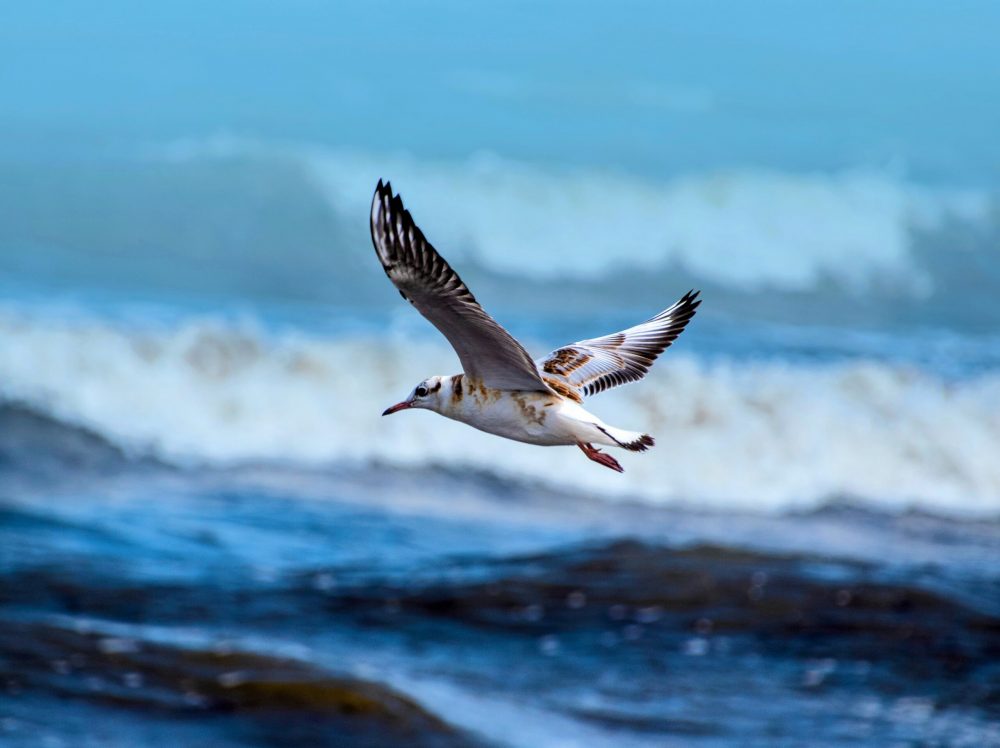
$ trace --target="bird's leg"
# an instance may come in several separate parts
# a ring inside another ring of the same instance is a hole
[[[610,455],[599,450],[588,443],[577,442],[577,445],[589,459],[620,473],[624,472],[624,470],[615,458]]]

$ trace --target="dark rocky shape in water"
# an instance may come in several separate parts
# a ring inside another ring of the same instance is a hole
[[[327,599],[329,608],[360,619],[367,625],[397,626],[408,616],[440,622],[441,627],[462,623],[468,629],[500,635],[587,641],[612,633],[630,649],[657,658],[662,652],[711,647],[714,640],[724,639],[730,652],[805,664],[835,658],[865,665],[864,683],[887,692],[906,684],[917,684],[941,704],[964,704],[1000,713],[1000,622],[987,599],[979,607],[928,570],[925,580],[898,579],[874,564],[801,555],[780,555],[707,545],[675,549],[625,539],[605,545],[572,548],[559,552],[489,561],[457,562],[453,568],[440,569],[437,579],[339,588]]]
[[[5,622],[0,629],[0,684],[5,685],[5,698],[30,699],[36,696],[86,702],[107,712],[139,710],[178,721],[212,721],[225,737],[264,745],[369,746],[401,745],[440,748],[470,746],[476,743],[405,696],[385,686],[350,677],[337,676],[301,661],[236,651],[187,649],[125,638],[83,632],[40,623]]]

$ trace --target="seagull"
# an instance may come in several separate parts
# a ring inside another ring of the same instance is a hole
[[[519,342],[484,310],[458,275],[427,240],[388,182],[379,181],[372,200],[370,226],[374,248],[385,272],[404,299],[408,301],[448,339],[460,361],[463,372],[449,376],[433,376],[420,382],[406,399],[384,410],[383,416],[409,409],[426,409],[491,434],[534,445],[579,447],[590,460],[618,472],[625,472],[615,457],[595,447],[595,443],[641,453],[655,444],[651,435],[611,427],[582,407],[584,398],[643,378],[657,357],[680,335],[700,304],[697,291],[689,291],[679,301],[645,322],[616,333],[563,346],[535,362]]]

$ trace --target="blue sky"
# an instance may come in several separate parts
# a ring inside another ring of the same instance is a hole
[[[1000,172],[1000,48],[1000,5],[990,2],[770,2],[759,3],[634,2],[594,9],[567,2],[539,4],[248,2],[180,3],[30,3],[7,9],[0,30],[0,141],[8,153],[31,143],[57,148],[141,139],[164,139],[220,132],[448,157],[484,150],[529,160],[603,165],[653,173],[740,164],[818,170],[899,161],[927,179],[978,181]]]

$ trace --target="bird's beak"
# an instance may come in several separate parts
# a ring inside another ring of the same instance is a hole
[[[413,407],[409,401],[403,401],[392,406],[386,409],[382,414],[382,416],[386,416],[397,412],[403,410]]]

